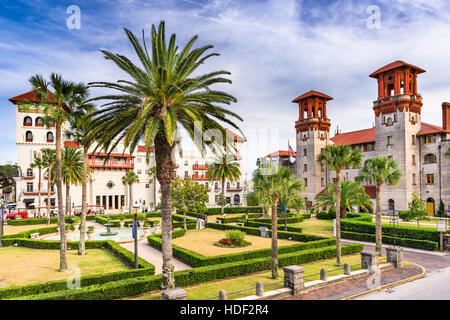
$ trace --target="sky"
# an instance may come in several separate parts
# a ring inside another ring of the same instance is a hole
[[[257,158],[279,149],[286,150],[288,143],[295,149],[295,122],[298,118],[298,107],[291,101],[302,93],[313,90],[325,93],[334,99],[328,103],[327,112],[332,123],[331,132],[333,136],[337,125],[342,133],[370,127],[374,121],[373,102],[377,97],[377,81],[367,76],[379,68],[398,59],[425,69],[426,73],[419,75],[418,89],[423,98],[422,121],[442,126],[441,103],[450,100],[450,36],[450,2],[445,0],[428,1],[412,0],[331,1],[309,0],[199,0],[108,0],[88,1],[0,0],[0,129],[0,163],[17,162],[15,139],[15,107],[7,99],[32,89],[27,79],[36,73],[48,77],[53,71],[74,82],[115,81],[128,77],[110,61],[105,60],[99,50],[103,49],[126,56],[138,64],[138,60],[123,31],[124,26],[140,36],[143,28],[148,36],[153,25],[165,20],[167,36],[176,32],[178,46],[183,47],[192,36],[199,35],[195,46],[210,45],[221,56],[210,58],[200,71],[228,70],[233,84],[219,87],[235,96],[239,101],[228,107],[244,119],[239,125],[248,140],[244,154],[244,173],[251,173]],[[80,9],[80,28],[69,28],[67,22],[73,22],[73,11],[66,11],[73,4]],[[91,97],[105,93],[104,89],[91,89]]]

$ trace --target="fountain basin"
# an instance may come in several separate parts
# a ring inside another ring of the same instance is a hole
[[[94,230],[93,240],[113,240],[119,243],[123,243],[130,242],[134,241],[132,234],[132,228],[119,229],[121,228],[111,228],[111,234],[107,235],[104,229],[102,230]],[[72,232],[67,234],[67,241],[79,241],[80,236],[79,232]],[[54,235],[52,236],[46,236],[40,238],[46,240],[60,240],[60,235]],[[138,228],[138,239],[142,239],[144,235],[144,231]],[[150,228],[148,235],[154,234],[154,228]]]

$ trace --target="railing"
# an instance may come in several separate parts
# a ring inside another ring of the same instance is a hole
[[[37,190],[26,190],[28,191],[23,191],[23,194],[26,195],[39,195],[39,193],[42,195],[46,195],[48,194],[47,190],[40,190],[40,192]],[[56,191],[52,190],[50,192],[51,195],[55,194],[55,192]]]
[[[194,164],[193,167],[194,170],[207,170],[209,167],[209,165],[205,164],[206,165],[202,165]]]
[[[197,180],[206,181],[210,180],[204,175],[200,175],[196,176],[197,175],[192,175],[192,180]]]
[[[226,191],[231,192],[238,192],[242,191],[242,189],[240,186],[239,188],[235,187],[236,188],[231,187],[229,188],[227,188]]]
[[[117,168],[130,169],[134,169],[134,164],[130,163],[112,163],[108,162],[104,163],[103,161],[99,162],[90,162],[89,165],[92,168]]]

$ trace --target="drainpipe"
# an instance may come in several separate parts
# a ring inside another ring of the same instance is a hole
[[[439,203],[439,205],[442,200],[442,197],[441,190],[442,192],[441,175],[441,145],[438,146],[439,160],[439,201],[440,199]]]
[[[422,200],[422,161],[421,144],[421,137],[420,137],[417,139],[419,144],[419,187],[420,197]]]

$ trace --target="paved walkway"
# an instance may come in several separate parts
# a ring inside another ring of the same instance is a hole
[[[368,275],[362,277],[343,281],[325,286],[299,295],[286,298],[283,300],[337,300],[349,297],[356,294],[364,292],[375,287],[371,282],[374,276]],[[410,265],[397,269],[392,269],[381,272],[379,285],[381,286],[414,276],[422,273],[422,269],[419,267],[414,265]]]

